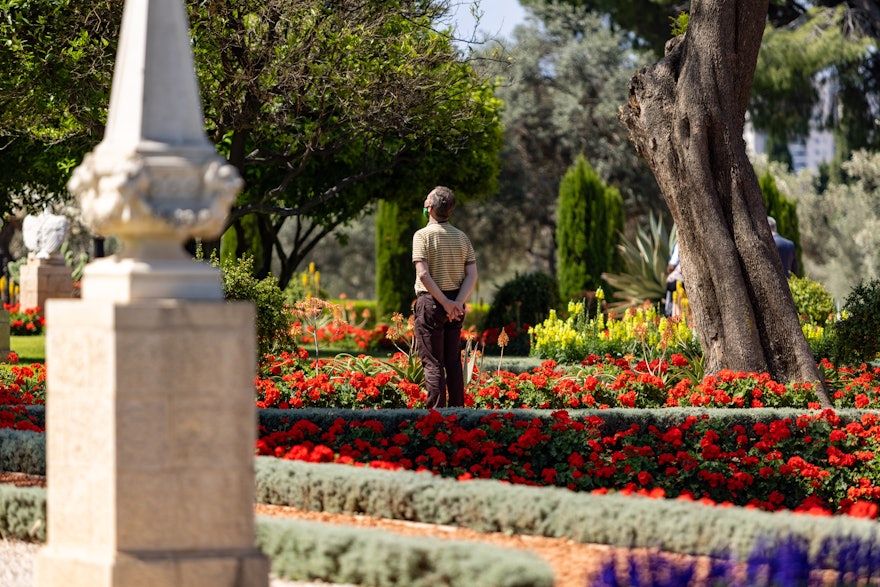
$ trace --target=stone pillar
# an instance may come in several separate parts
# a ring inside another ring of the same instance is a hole
[[[68,299],[72,297],[73,287],[73,282],[70,269],[59,256],[54,256],[47,259],[41,259],[31,255],[26,262],[20,269],[20,280],[19,303],[22,310],[39,307],[42,315],[46,300],[52,298]]]
[[[95,235],[119,237],[121,253],[92,262],[83,270],[82,299],[47,301],[47,407],[48,541],[38,554],[35,569],[37,587],[268,587],[268,561],[254,545],[254,444],[256,428],[253,381],[257,353],[253,305],[224,302],[219,270],[185,256],[182,244],[191,237],[216,238],[242,183],[235,169],[218,156],[205,135],[182,0],[126,0],[105,137],[74,172],[68,187],[80,201],[83,220]]]
[[[41,551],[37,567],[38,585],[58,587],[179,587],[256,586],[269,584],[266,558],[254,547],[254,443],[256,430],[253,389],[255,342],[253,306],[246,304],[168,299],[116,302],[101,300],[52,300],[48,306],[47,353],[52,366],[48,373],[47,445],[48,461],[48,545]]]

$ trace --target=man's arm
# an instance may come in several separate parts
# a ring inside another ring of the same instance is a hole
[[[456,302],[450,300],[445,296],[431,276],[429,270],[427,260],[414,260],[416,272],[418,278],[433,297],[441,304],[448,315],[454,317],[456,316]]]
[[[465,277],[460,286],[458,294],[454,304],[463,312],[465,303],[472,292],[476,284],[478,275],[476,262],[465,264]]]

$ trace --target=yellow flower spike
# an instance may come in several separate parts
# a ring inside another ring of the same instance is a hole
[[[310,262],[309,267],[309,274],[314,274],[316,270],[314,262]]]

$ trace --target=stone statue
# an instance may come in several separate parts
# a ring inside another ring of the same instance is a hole
[[[53,214],[45,211],[37,215],[27,215],[22,224],[22,232],[25,247],[30,251],[29,258],[32,254],[36,259],[50,259],[57,252],[66,239],[68,231],[68,220],[65,216]]]

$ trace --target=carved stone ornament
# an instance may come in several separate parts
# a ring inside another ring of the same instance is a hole
[[[226,218],[243,183],[236,169],[213,151],[200,153],[184,152],[193,150],[177,148],[177,152],[149,153],[131,152],[121,156],[95,152],[89,153],[72,174],[67,187],[80,201],[83,222],[97,235],[116,236],[124,241],[171,240],[182,243],[191,238],[215,238],[222,232]]]
[[[24,244],[29,252],[29,258],[48,260],[54,257],[59,257],[58,252],[68,235],[68,219],[62,215],[56,215],[45,211],[37,215],[27,214],[22,223],[22,233]]]

